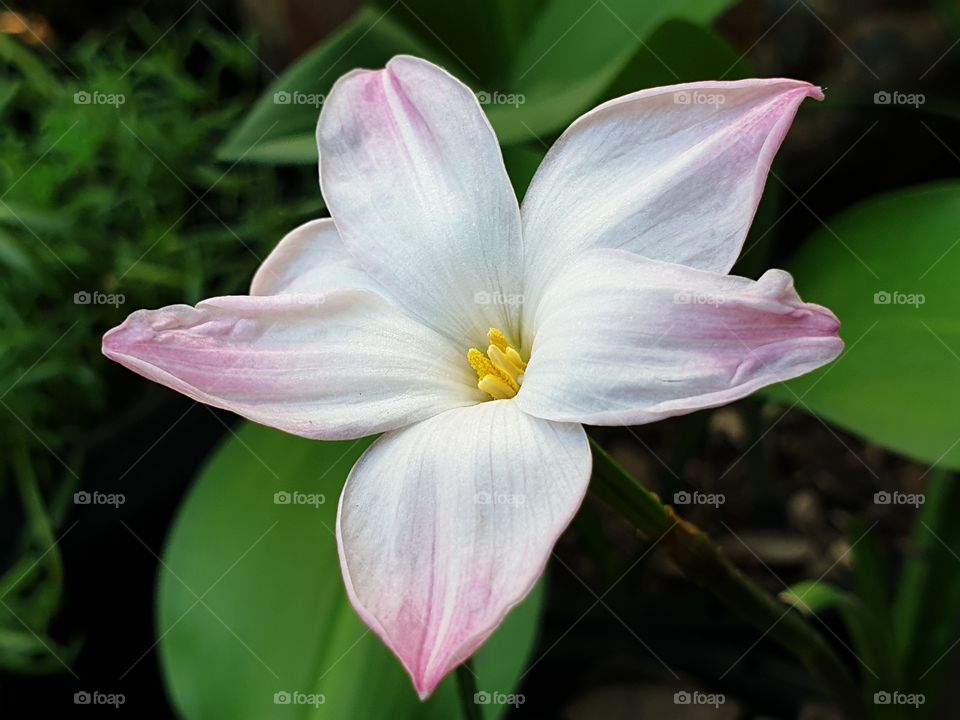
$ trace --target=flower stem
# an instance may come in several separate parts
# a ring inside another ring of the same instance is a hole
[[[672,507],[663,504],[657,495],[646,488],[615,461],[604,449],[591,439],[594,461],[592,490],[602,499],[630,521],[645,540],[657,540],[688,578],[712,593],[742,619],[756,626],[793,654],[830,693],[848,720],[863,720],[867,715],[861,693],[847,668],[824,639],[798,612],[786,607],[756,585],[725,559],[719,550],[699,528],[677,515]]]
[[[482,716],[480,708],[476,701],[477,690],[476,675],[473,669],[473,665],[472,660],[468,660],[456,668],[457,681],[463,713],[464,720],[482,720]]]

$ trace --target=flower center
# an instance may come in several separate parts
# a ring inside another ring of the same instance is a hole
[[[491,343],[485,353],[476,348],[471,348],[467,354],[467,359],[476,372],[479,380],[477,387],[488,394],[493,400],[513,398],[519,390],[527,366],[516,349],[510,345],[502,331],[491,327],[487,335]]]

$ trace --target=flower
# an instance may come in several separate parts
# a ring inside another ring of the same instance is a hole
[[[804,97],[823,98],[818,87],[788,79],[707,82],[644,90],[603,104],[575,121],[549,151],[519,208],[495,136],[472,91],[443,70],[419,58],[398,56],[380,71],[356,70],[339,79],[324,104],[317,127],[321,187],[332,217],[309,222],[287,235],[257,271],[249,294],[134,313],[102,340],[105,355],[138,373],[205,403],[307,438],[344,439],[384,433],[354,465],[340,499],[336,536],[346,590],[357,612],[400,658],[422,698],[478,648],[537,581],[555,543],[583,500],[592,468],[584,425],[634,425],[727,403],[763,386],[811,371],[839,355],[838,321],[828,309],[800,301],[788,273],[772,269],[756,281],[729,275],[755,212],[770,163]]]

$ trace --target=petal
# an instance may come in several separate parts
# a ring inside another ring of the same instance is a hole
[[[296,228],[285,236],[257,270],[251,285],[251,295],[307,294],[323,293],[342,288],[364,288],[382,292],[382,288],[364,271],[345,247],[331,217],[310,221]]]
[[[621,248],[660,260],[727,273],[738,256],[762,192],[769,166],[804,97],[823,98],[819,87],[785,78],[728,82],[704,82],[648,89],[609,101],[576,120],[552,147],[525,194],[522,211],[529,298],[534,298],[566,261],[589,248]]]
[[[800,301],[789,273],[771,269],[757,281],[656,261],[622,250],[599,250],[586,253],[568,265],[546,292],[536,318],[536,333],[531,359],[516,401],[524,411],[547,419],[599,425],[639,424],[731,402],[764,386],[809,372],[833,360],[842,351],[838,320],[828,309]]]
[[[405,317],[380,296],[364,290],[340,290],[327,295],[233,296],[208,299],[195,306],[176,305],[156,310],[139,310],[103,337],[103,354],[137,373],[206,404],[224,408],[256,422],[309,438],[338,439],[359,437],[397,428],[484,398],[476,388],[475,377],[465,358],[437,333]]]
[[[504,167],[497,140],[472,91],[439,67],[417,58],[398,56],[380,71],[355,70],[338,80],[325,103],[317,126],[321,183],[327,204],[348,249],[377,281],[412,314],[468,347],[484,340],[488,327],[499,327],[511,334],[516,330],[517,306],[521,284],[520,212]]]
[[[509,610],[526,596],[542,572],[556,540],[572,518],[585,495],[592,461],[582,426],[547,422],[523,414],[510,399],[452,410],[417,425],[385,435],[367,450],[350,474],[339,503],[338,534],[341,563],[348,595],[359,614],[402,661],[422,698],[430,694],[449,671],[468,658],[500,624]]]

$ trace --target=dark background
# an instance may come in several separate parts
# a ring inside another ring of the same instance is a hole
[[[645,553],[626,523],[591,499],[560,544],[549,570],[550,591],[537,662],[520,689],[529,700],[512,717],[662,717],[655,708],[678,712],[668,701],[678,684],[658,658],[709,690],[726,693],[730,710],[743,717],[818,718],[820,697],[803,670],[785,653],[688,583],[656,551],[645,556],[606,596],[602,593]],[[73,692],[86,686],[124,693],[127,702],[115,715],[171,718],[154,647],[154,602],[159,556],[174,515],[198,468],[235,418],[193,403],[111,367],[109,400],[123,411],[104,413],[78,433],[84,452],[81,488],[125,493],[128,501],[118,510],[74,506],[58,528],[65,570],[65,595],[50,634],[79,650],[66,669],[33,676],[9,673],[0,676],[0,707],[5,718],[85,713],[73,703]],[[780,194],[786,207],[802,197],[779,223],[771,265],[780,265],[822,219],[883,190],[956,175],[960,161],[936,136],[960,148],[953,121],[928,117],[923,125],[907,112],[856,102],[883,88],[864,65],[883,69],[884,83],[943,97],[955,93],[960,51],[948,52],[951,40],[926,2],[810,2],[816,14],[800,3],[746,1],[724,16],[717,26],[762,76],[791,76],[822,84],[835,113],[801,113],[781,153],[778,172],[784,183],[771,179],[767,192]],[[843,516],[854,513],[879,520],[889,561],[894,567],[910,521],[895,509],[879,509],[869,503],[876,488],[871,469],[895,487],[921,489],[926,469],[793,410],[752,450],[750,437],[781,414],[752,398],[730,408],[634,429],[596,433],[640,479],[667,497],[684,482],[729,497],[722,509],[693,516],[757,582],[775,593],[793,581],[818,576],[843,552]],[[58,52],[89,36],[126,36],[131,16],[144,14],[159,26],[181,26],[182,18],[260,36],[259,53],[277,72],[351,13],[350,3],[78,3],[62,1],[11,5],[45,24],[47,44]],[[1,559],[12,563],[24,519],[18,503],[7,497],[0,515]],[[262,71],[257,78],[225,78],[225,93],[252,100],[270,78]],[[280,181],[298,190],[310,184],[313,171],[284,170]],[[848,640],[840,622],[827,621],[841,653]],[[184,66],[202,73],[204,57],[184,57]],[[829,575],[841,583],[850,569],[841,562]],[[941,717],[952,717],[953,698],[945,698]],[[748,653],[722,681],[717,678],[749,648]],[[952,654],[951,678],[958,679],[957,653]],[[113,710],[97,708],[89,712],[112,717]],[[754,557],[735,538],[747,538]],[[945,52],[933,71],[918,79]],[[754,232],[765,230],[762,215]]]

